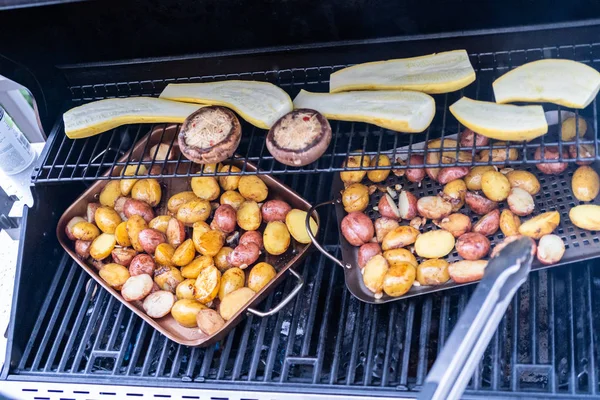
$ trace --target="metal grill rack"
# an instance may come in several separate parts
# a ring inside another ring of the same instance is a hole
[[[402,134],[368,124],[331,121],[333,138],[329,148],[319,160],[304,167],[288,167],[276,161],[267,150],[265,144],[265,131],[242,122],[243,137],[236,157],[255,163],[260,174],[285,174],[340,171],[345,170],[406,168],[406,165],[378,166],[355,168],[343,167],[343,161],[360,149],[370,156],[385,154],[393,160],[441,150],[417,150],[412,148],[412,144],[461,132],[463,128],[447,109],[463,95],[475,99],[493,101],[492,82],[508,70],[530,61],[546,58],[563,58],[577,60],[600,69],[600,43],[471,54],[470,58],[477,74],[477,81],[459,92],[434,96],[436,103],[436,115],[430,127],[422,134]],[[174,173],[160,173],[157,177],[188,176],[200,176],[204,174],[191,162],[180,155],[175,160],[161,161],[157,160],[116,162],[120,157],[127,152],[132,144],[154,129],[160,129],[162,125],[143,124],[123,126],[90,138],[71,140],[65,136],[61,117],[53,129],[40,162],[33,173],[32,180],[36,182],[87,181],[110,178],[101,175],[119,165],[136,165],[175,164]],[[90,101],[113,97],[144,96],[157,96],[168,83],[206,82],[229,79],[261,80],[274,83],[286,90],[292,98],[302,89],[321,92],[327,91],[330,74],[346,65],[334,65],[258,72],[147,81],[107,83],[70,87],[74,101],[66,106],[71,107]],[[587,144],[595,149],[595,158],[600,159],[598,154],[597,100],[575,116],[593,122],[587,131],[594,131],[583,139],[577,135],[573,141],[563,141],[559,135],[547,135],[528,143],[511,142],[481,147],[457,147],[454,151],[468,151],[474,155],[476,151],[495,148],[504,149],[517,149],[521,154],[520,159],[506,162],[490,161],[457,162],[443,166],[469,165],[538,163],[546,160],[534,160],[533,153],[537,147],[556,146],[566,151],[570,145]],[[576,157],[561,158],[547,162],[574,161],[583,157],[578,151]],[[561,107],[545,104],[545,111],[555,110],[562,111]],[[245,168],[240,172],[227,172],[226,174],[250,174]],[[399,146],[410,146],[406,149],[396,150]],[[432,167],[440,163],[426,165]]]

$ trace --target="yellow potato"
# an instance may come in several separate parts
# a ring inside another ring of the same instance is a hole
[[[130,277],[129,272],[127,268],[119,264],[113,263],[109,263],[102,268],[99,273],[100,277],[115,289],[120,290],[121,288]]]
[[[238,210],[242,203],[246,200],[240,193],[236,191],[228,190],[223,193],[220,198],[220,204],[222,205],[226,204],[231,206],[236,210]]]
[[[152,219],[148,224],[149,228],[155,229],[163,233],[166,233],[169,221],[172,217],[168,215],[161,215]]]
[[[574,140],[577,134],[576,126],[576,117],[571,117],[566,119],[562,122],[561,129],[561,136],[563,141],[570,141]],[[587,124],[584,118],[580,117],[577,120],[579,137],[583,137],[587,130]]]
[[[573,175],[572,180],[572,190],[575,197],[580,201],[591,201],[596,198],[600,190],[600,178],[594,169],[589,166],[579,166]]]
[[[192,225],[197,222],[207,220],[210,215],[211,211],[211,204],[206,200],[193,200],[189,202],[182,205],[178,210],[176,216],[177,219],[186,225]]]
[[[519,235],[519,228],[521,224],[520,218],[512,213],[510,210],[506,209],[502,211],[500,216],[499,225],[500,228],[505,237]]]
[[[397,249],[388,250],[383,253],[383,257],[387,260],[389,265],[392,266],[403,262],[407,262],[416,267],[419,265],[415,257],[409,250],[402,248]]]
[[[225,246],[223,246],[214,258],[214,263],[217,268],[222,272],[227,270],[232,267],[231,263],[229,261],[228,256],[233,252],[233,248]]]
[[[102,206],[97,209],[94,215],[95,222],[100,230],[105,233],[114,234],[117,226],[122,222],[122,220],[118,213],[113,209],[106,206]]]
[[[248,304],[255,294],[255,292],[247,287],[243,287],[232,292],[225,296],[225,298],[221,300],[219,307],[219,312],[221,316],[225,321],[229,320],[240,310],[247,304]]]
[[[214,266],[214,261],[212,257],[208,256],[200,256],[195,258],[189,263],[181,268],[181,273],[184,278],[196,279],[202,270],[210,266]]]
[[[528,236],[536,240],[547,234],[552,233],[560,223],[560,215],[556,210],[551,212],[546,212],[532,218],[522,223],[519,228],[519,233],[523,235]]]
[[[195,279],[184,279],[176,288],[176,297],[179,299],[194,299],[194,295]]]
[[[238,186],[241,176],[239,175],[233,175],[229,176],[219,176],[219,183],[224,191],[229,190],[237,190]],[[219,172],[241,172],[241,170],[235,166],[225,165],[220,168]]]
[[[191,191],[185,191],[173,195],[169,199],[167,203],[167,208],[170,213],[176,214],[180,207],[185,204],[191,201],[200,199]]]
[[[156,179],[139,179],[131,189],[131,198],[142,201],[148,204],[152,207],[157,206],[160,202],[162,194],[162,190],[160,185]]]
[[[383,291],[391,297],[398,297],[403,295],[409,291],[415,281],[416,273],[416,268],[408,262],[403,263],[390,266],[384,277],[383,286]]]
[[[172,260],[175,250],[171,244],[165,243],[161,243],[156,247],[154,255],[156,262],[161,265],[168,266],[174,266]]]
[[[280,221],[272,221],[267,224],[263,234],[263,242],[266,252],[273,255],[279,255],[286,252],[290,244],[290,234],[285,224]]]
[[[254,201],[245,201],[241,205],[237,211],[237,222],[240,227],[241,228],[247,231],[251,231],[256,230],[259,228],[262,221],[262,216],[258,204]]]
[[[187,239],[176,249],[171,260],[177,266],[184,266],[190,263],[194,258],[195,254],[195,250],[193,242],[191,239]]]
[[[103,206],[107,206],[113,208],[114,208],[115,202],[118,197],[121,197],[120,180],[110,180],[102,190],[99,197],[99,201]]]
[[[214,177],[193,177],[191,180],[191,185],[193,192],[197,197],[201,199],[210,201],[214,200],[218,198],[220,194],[220,188],[216,178]]]
[[[210,227],[206,222],[202,221],[199,221],[193,224],[193,226],[192,239],[194,243],[194,245],[197,251],[199,251],[198,250],[200,246],[200,240],[203,234],[212,230],[211,229]]]
[[[90,256],[96,260],[100,260],[104,259],[110,255],[116,244],[116,240],[114,234],[103,233],[93,240],[90,247]]]
[[[509,194],[511,188],[508,180],[502,173],[495,171],[488,171],[483,174],[481,180],[483,194],[489,199],[493,201],[501,201],[506,200]]]
[[[385,258],[381,255],[375,255],[367,262],[363,270],[363,282],[368,289],[375,294],[375,298],[380,298],[383,294],[384,279],[389,269],[389,265]]]
[[[133,165],[128,165],[123,172],[122,176],[146,175],[147,169],[145,165],[140,164],[138,170],[138,165],[137,164]],[[131,190],[135,184],[139,179],[121,179],[120,182],[120,189],[123,196],[127,196],[130,194]]]
[[[162,290],[168,291],[175,294],[178,285],[185,280],[184,279],[179,270],[175,267],[161,266],[154,270],[154,281],[159,287]]]
[[[359,183],[355,183],[350,185],[343,191],[342,196],[342,202],[344,206],[345,211],[349,213],[356,211],[363,211],[367,208],[369,201],[369,195],[368,188],[364,185]]]
[[[541,186],[536,176],[528,171],[514,170],[509,172],[505,175],[507,178],[512,189],[514,187],[520,188],[526,191],[534,197],[540,190]]]
[[[238,191],[245,199],[250,200],[257,202],[263,202],[267,198],[268,194],[268,189],[266,185],[258,176],[252,175],[245,175],[240,178],[238,186]]]
[[[461,179],[451,181],[444,186],[443,193],[448,197],[455,201],[451,201],[452,205],[452,211],[455,212],[459,210],[464,206],[465,202],[465,198],[467,190],[466,182]]]
[[[381,182],[385,180],[389,175],[391,171],[389,169],[385,170],[371,170],[367,172],[367,176],[369,180],[375,183]],[[390,166],[391,164],[389,157],[386,155],[380,155],[378,157],[371,159],[370,164],[371,167],[382,166]]]
[[[76,239],[88,241],[93,240],[100,235],[100,231],[97,226],[88,222],[82,221],[75,224],[72,228],[72,234]]]
[[[195,283],[194,294],[195,299],[201,303],[206,304],[212,301],[217,295],[220,287],[221,275],[220,271],[214,266],[209,266],[201,271]]]
[[[225,241],[225,235],[221,232],[216,230],[212,230],[205,233],[200,237],[196,250],[203,255],[211,256],[212,257],[216,256],[223,246]]]
[[[194,300],[190,299],[181,299],[175,302],[171,310],[171,314],[177,323],[185,327],[190,328],[197,328],[196,316],[202,309],[206,309],[207,307],[200,303]]]
[[[276,270],[272,265],[265,262],[260,262],[255,265],[249,273],[247,286],[255,292],[257,293],[271,281],[277,274]]]
[[[481,185],[481,180],[482,176],[485,172],[492,171],[497,171],[493,166],[474,166],[469,172],[464,179],[467,189],[472,191],[476,191],[481,190],[482,186]]]
[[[416,280],[422,285],[439,285],[447,282],[450,278],[448,269],[449,263],[443,259],[429,259],[424,261],[417,267],[416,274]]]
[[[148,227],[145,221],[141,216],[137,215],[132,215],[127,221],[126,229],[132,246],[136,251],[140,252],[144,251],[139,240],[139,233]]]
[[[217,171],[219,171],[222,166],[221,162],[217,164],[215,163],[211,163],[209,164],[204,164],[200,166],[200,168],[199,172],[202,172],[206,174],[213,174]]]
[[[297,209],[292,209],[286,216],[285,220],[287,228],[292,237],[298,242],[302,244],[306,244],[311,243],[310,237],[309,237],[307,232],[305,223],[306,223],[307,212]],[[310,221],[310,228],[313,235],[317,235],[318,227],[316,222],[311,216]]]
[[[245,279],[245,275],[244,271],[239,268],[234,267],[229,269],[224,272],[221,278],[221,282],[218,294],[219,299],[223,300],[226,295],[240,288],[244,287]]]
[[[453,250],[455,242],[455,238],[450,232],[443,230],[436,230],[432,231],[426,232],[417,237],[415,244],[415,251],[418,256],[425,258],[440,258],[445,256]]]
[[[507,142],[495,142],[494,147],[491,152],[491,157],[492,161],[496,162],[500,162],[508,160],[517,160],[519,155],[518,150],[514,148],[510,148],[507,156],[507,151],[505,146]],[[486,162],[490,161],[490,152],[487,148],[486,150],[482,150],[479,154],[479,161]]]
[[[127,232],[127,221],[123,221],[116,227],[115,232],[115,237],[117,242],[119,246],[126,247],[127,247],[131,246],[131,242]]]
[[[419,231],[411,226],[404,225],[398,227],[391,231],[387,233],[383,239],[382,245],[381,247],[383,251],[405,247],[413,244],[419,235]]]
[[[576,226],[582,229],[594,231],[600,230],[600,206],[596,205],[580,205],[572,208],[569,212],[569,217],[572,223]]]

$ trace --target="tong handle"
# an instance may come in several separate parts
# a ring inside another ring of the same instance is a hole
[[[308,210],[305,222],[305,226],[309,237],[313,245],[324,255],[335,263],[343,268],[351,268],[351,265],[347,263],[344,263],[332,255],[318,242],[316,238],[313,234],[310,228],[310,220],[311,216],[317,208],[327,205],[333,205],[340,200],[330,200],[313,206]]]

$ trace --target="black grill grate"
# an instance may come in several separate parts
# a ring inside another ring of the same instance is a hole
[[[530,61],[546,58],[565,58],[583,62],[600,69],[600,43],[578,45],[471,54],[471,61],[477,73],[477,81],[459,92],[434,96],[436,101],[436,115],[430,127],[422,134],[400,134],[368,124],[332,121],[333,139],[326,153],[316,162],[301,168],[288,167],[274,160],[266,148],[264,138],[265,132],[246,123],[242,124],[243,138],[238,150],[238,157],[257,165],[260,174],[284,174],[341,171],[344,160],[358,149],[364,149],[368,155],[388,154],[393,161],[399,156],[423,154],[423,150],[412,149],[412,144],[456,133],[463,129],[447,108],[463,95],[480,100],[493,100],[492,82],[506,71]],[[76,140],[66,139],[61,117],[55,126],[39,165],[34,171],[32,178],[34,182],[52,182],[105,179],[102,174],[116,165],[127,165],[131,162],[116,162],[130,147],[146,133],[161,127],[149,124],[123,126],[94,137]],[[69,107],[92,101],[111,97],[144,96],[157,96],[168,83],[181,82],[205,82],[229,79],[238,79],[268,81],[279,85],[293,97],[302,89],[313,91],[328,91],[329,75],[344,65],[266,71],[260,72],[132,82],[120,82],[70,87],[73,100]],[[565,149],[571,144],[588,144],[598,149],[597,135],[585,139],[577,137],[575,141],[565,142],[558,137],[546,136],[528,144],[508,143],[496,147],[506,149],[515,148],[524,154],[520,160],[511,161],[507,164],[534,163],[533,153],[537,147],[555,145]],[[181,157],[165,163],[177,165],[170,171],[179,171],[174,174],[163,174],[157,176],[200,176],[201,172],[192,171],[192,163],[187,159]],[[593,129],[597,134],[597,101],[581,111],[581,117],[593,122]],[[560,107],[545,104],[546,111],[555,110],[561,111]],[[462,149],[469,151],[491,148],[491,146]],[[480,165],[494,163],[490,161],[467,163]],[[577,157],[563,159],[571,162],[583,156],[578,153]],[[361,169],[383,169],[387,168],[374,166]],[[406,150],[395,150],[400,146],[408,146]],[[140,162],[149,166],[156,161]],[[390,168],[405,168],[405,166],[391,166]]]

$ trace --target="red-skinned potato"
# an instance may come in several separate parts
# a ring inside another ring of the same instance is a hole
[[[472,231],[481,234],[485,236],[491,236],[499,229],[500,213],[498,209],[496,209],[483,216],[473,227]]]
[[[236,210],[232,206],[225,204],[219,206],[215,211],[210,227],[221,231],[225,233],[230,233],[234,231],[236,227],[236,221],[237,215]]]
[[[410,220],[417,216],[417,199],[410,191],[402,190],[399,196],[398,209],[401,218],[405,220]]]
[[[485,146],[489,143],[489,138],[478,134],[474,132],[468,128],[467,128],[460,133],[459,138],[459,142],[461,147],[473,147],[474,144],[476,147]]]
[[[104,260],[96,260],[90,257],[88,260],[89,263],[98,271],[102,270],[107,264]]]
[[[360,268],[364,268],[367,262],[374,256],[382,253],[381,248],[378,243],[366,243],[359,248],[358,253],[357,261]]]
[[[456,238],[457,238],[470,231],[471,229],[471,219],[467,216],[461,213],[454,213],[440,220],[434,220],[433,223],[437,226],[449,232]]]
[[[488,253],[490,249],[490,241],[486,237],[479,233],[473,232],[466,233],[459,237],[455,245],[458,254],[465,260],[478,260],[484,258]]]
[[[578,147],[579,149],[579,159],[587,159],[584,161],[576,161],[576,165],[583,166],[592,164],[595,157],[595,150],[594,145],[590,144],[581,144],[577,147],[576,145],[570,145],[568,149],[569,154],[571,158],[578,159]]]
[[[175,267],[163,266],[159,266],[154,272],[154,281],[161,289],[174,293],[176,292],[176,289],[179,284],[184,281],[179,269]]]
[[[87,259],[89,257],[90,253],[90,248],[92,241],[76,240],[75,245],[75,251],[78,256],[83,260]]]
[[[528,192],[523,189],[514,187],[510,191],[507,200],[509,207],[510,211],[514,214],[518,216],[526,216],[530,214],[534,211],[535,205],[533,198]]]
[[[406,177],[410,182],[417,183],[421,182],[425,177],[425,170],[422,168],[407,168],[405,174]],[[421,155],[411,155],[406,165],[424,165],[424,157]]]
[[[228,255],[228,259],[231,265],[238,268],[242,269],[246,268],[255,262],[258,258],[260,254],[260,250],[256,244],[252,243],[245,244],[240,244]]]
[[[167,226],[166,237],[169,244],[175,248],[176,248],[180,245],[185,241],[185,227],[183,223],[175,218],[171,218]]]
[[[353,212],[346,215],[341,222],[341,231],[346,240],[353,246],[360,246],[371,241],[374,235],[374,227],[372,222],[368,216],[361,212]]]
[[[121,196],[116,199],[114,205],[114,209],[119,215],[123,221],[126,221],[128,217],[126,216],[124,212],[125,204],[129,198]]]
[[[129,265],[129,272],[131,276],[135,276],[143,274],[153,275],[155,268],[155,263],[152,257],[146,254],[137,254],[131,261]]]
[[[239,239],[238,245],[245,245],[249,243],[252,243],[256,245],[259,249],[259,250],[263,250],[264,248],[263,241],[263,237],[261,233],[257,231],[246,231]]]
[[[476,193],[471,192],[467,192],[465,196],[465,201],[469,208],[474,212],[479,215],[485,215],[493,210],[498,208],[498,203],[488,199]]]
[[[84,218],[77,216],[69,220],[69,221],[65,227],[65,232],[67,236],[70,240],[77,240],[77,239],[73,234],[73,228],[77,223],[82,222],[87,222]]]
[[[457,166],[459,167],[449,167],[441,168],[437,176],[437,181],[441,184],[446,184],[450,182],[455,180],[460,179],[467,175],[470,169],[467,167],[463,167]]]
[[[565,252],[565,245],[561,238],[557,235],[553,234],[549,234],[541,237],[538,244],[537,251],[537,258],[542,264],[549,265],[555,264],[559,262],[562,258]]]
[[[545,174],[554,175],[558,175],[562,173],[567,167],[567,162],[559,162],[557,163],[542,163],[536,164],[536,168]],[[558,147],[554,146],[546,146],[544,149],[544,157],[542,157],[542,148],[538,147],[534,155],[534,160],[541,160],[542,158],[545,160],[558,160],[560,157],[560,153]],[[568,153],[563,149],[562,155],[563,159],[568,158]]]
[[[154,254],[156,247],[160,244],[166,242],[166,238],[164,234],[156,229],[148,228],[141,231],[138,236],[138,239],[142,247],[145,252],[150,254]]]
[[[389,194],[384,194],[381,198],[378,204],[378,210],[381,216],[384,217],[398,220],[400,217],[400,213],[397,206],[392,198]]]
[[[140,300],[144,298],[149,295],[152,289],[153,285],[153,280],[151,276],[146,274],[141,274],[143,275],[132,276],[126,281],[121,290],[121,294],[125,300],[130,302]]]
[[[130,198],[125,201],[123,208],[123,211],[126,217],[130,219],[132,215],[140,215],[148,224],[155,216],[155,214],[151,207],[146,203],[142,201]]]
[[[396,220],[382,217],[375,220],[374,228],[375,230],[377,242],[381,243],[385,235],[399,226],[399,224]]]
[[[504,238],[502,242],[498,243],[492,250],[490,254],[490,258],[492,258],[496,256],[500,251],[510,243],[518,239],[527,237],[528,236],[520,235],[516,235],[512,236],[509,236]],[[531,244],[532,242],[532,255],[535,255],[537,251],[537,246],[534,240],[530,238],[529,237]]]
[[[91,223],[95,223],[95,213],[97,209],[101,207],[101,204],[96,202],[90,202],[92,203],[88,203],[86,213],[87,217],[87,221]]]
[[[167,315],[171,310],[174,304],[175,304],[176,298],[174,294],[170,292],[161,290],[151,293],[144,299],[143,306],[144,310],[147,314],[149,316],[153,318],[161,318]]]
[[[290,205],[284,201],[280,200],[270,200],[265,202],[261,207],[262,218],[264,222],[280,221],[285,222],[285,218],[288,212],[292,209]]]
[[[117,247],[111,251],[111,255],[114,262],[121,265],[128,267],[131,263],[133,259],[137,254],[136,250],[129,248]]]
[[[449,202],[438,196],[428,196],[420,198],[417,202],[417,209],[420,216],[430,219],[435,219],[433,220],[444,218],[452,213],[452,204]]]

